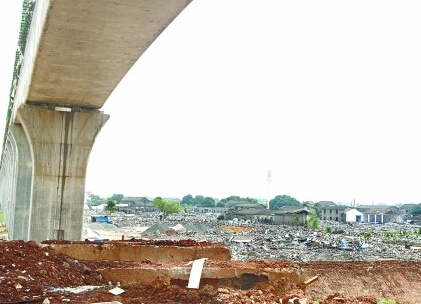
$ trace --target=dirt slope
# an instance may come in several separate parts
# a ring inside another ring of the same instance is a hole
[[[346,296],[367,295],[373,295],[379,299],[386,298],[391,298],[403,303],[421,303],[421,262],[389,261],[357,262],[313,262],[300,264],[306,276],[310,277],[317,275],[319,280],[308,286],[306,293],[307,298],[321,300],[334,293],[338,293]]]

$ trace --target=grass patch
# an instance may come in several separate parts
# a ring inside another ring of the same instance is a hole
[[[4,212],[0,211],[0,225],[4,224],[4,218],[3,213]]]
[[[363,232],[365,233],[360,233],[355,236],[360,237],[366,238],[366,239],[371,237],[372,236],[370,232]]]
[[[395,304],[397,303],[396,300],[390,299],[384,299],[380,300],[377,304]]]

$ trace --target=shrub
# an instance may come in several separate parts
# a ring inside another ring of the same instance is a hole
[[[314,230],[317,230],[319,227],[320,223],[318,218],[315,213],[310,213],[309,216],[309,218],[306,224],[307,226],[308,227]]]

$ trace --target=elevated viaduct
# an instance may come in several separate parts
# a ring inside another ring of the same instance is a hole
[[[132,66],[159,35],[183,10],[192,0],[25,0],[20,40],[17,54],[0,169],[0,198],[10,239],[18,239],[40,241],[48,239],[80,240],[82,236],[83,212],[86,170],[89,156],[96,137],[110,116],[99,111],[112,92]]]

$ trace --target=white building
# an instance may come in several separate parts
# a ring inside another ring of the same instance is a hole
[[[102,204],[95,206],[91,206],[91,209],[94,210],[101,211],[105,210],[105,209],[107,206],[107,204]]]
[[[355,209],[350,209],[345,212],[346,216],[346,222],[362,222],[363,217],[363,213]]]

